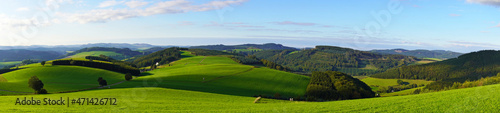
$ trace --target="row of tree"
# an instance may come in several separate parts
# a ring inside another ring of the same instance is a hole
[[[68,65],[83,66],[87,67],[98,68],[113,71],[121,73],[130,73],[133,75],[139,75],[140,73],[139,69],[138,69],[134,67],[123,64],[116,64],[101,62],[86,61],[80,60],[75,60],[69,59],[71,60],[58,60],[52,61],[52,65]]]

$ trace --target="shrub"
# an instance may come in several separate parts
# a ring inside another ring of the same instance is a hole
[[[38,94],[48,94],[47,90],[45,89],[40,89],[42,90],[38,91]]]
[[[125,80],[129,81],[133,78],[132,74],[128,73],[125,75]]]
[[[101,77],[99,77],[98,80],[99,85],[102,87],[102,86],[106,86],[107,85],[107,81],[105,80]]]
[[[30,88],[34,89],[36,91],[34,92],[38,94],[39,92],[44,86],[43,82],[40,80],[39,79],[37,76],[33,76],[29,79],[28,83]]]

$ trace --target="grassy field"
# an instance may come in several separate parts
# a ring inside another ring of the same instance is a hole
[[[119,73],[100,69],[84,67],[76,66],[48,66],[42,67],[39,63],[38,66],[33,66],[29,68],[18,70],[12,72],[6,73],[2,75],[8,82],[0,82],[0,89],[4,90],[24,92],[33,92],[33,90],[27,86],[28,81],[31,76],[37,76],[44,84],[44,88],[48,90],[49,93],[56,92],[66,91],[70,91],[89,88],[98,87],[97,77],[103,77],[110,84],[116,83],[124,80],[124,74]],[[0,91],[0,94],[6,93],[1,91]]]
[[[385,97],[394,96],[400,96],[413,94],[414,91],[418,89],[421,89],[422,90],[425,86],[421,87],[420,87],[404,90],[400,91],[391,93],[384,93],[379,96]]]
[[[98,89],[71,93],[39,95],[22,95],[0,96],[0,112],[35,112],[39,111],[50,112],[60,112],[61,110],[75,112],[302,112],[426,112],[497,112],[500,104],[500,85],[494,85],[414,95],[400,96],[394,96],[408,94],[421,87],[383,95],[388,97],[326,102],[309,102],[263,99],[257,103],[253,103],[256,95],[272,96],[277,93],[284,97],[295,97],[304,95],[306,87],[309,82],[309,77],[266,68],[239,64],[226,57],[212,56],[195,56],[186,51],[182,53],[183,59],[173,62],[168,66],[148,72],[137,78],[112,87],[108,89]],[[123,80],[123,74],[99,69],[75,66],[42,66],[38,64],[31,64],[28,68],[6,73],[0,76],[0,89],[14,91],[33,92],[27,85],[27,80],[34,75],[38,76],[44,83],[46,88],[49,92],[65,91],[86,88],[97,87],[97,77],[103,77],[107,80],[109,85]],[[89,105],[51,106],[20,106],[14,104],[17,98],[25,97],[38,99],[49,98],[55,99],[64,98],[114,98],[118,100],[117,105],[107,105],[103,106]],[[386,86],[397,85],[397,79],[382,79],[358,76],[361,80],[369,85]],[[428,84],[433,81],[401,79],[406,82],[418,84]],[[17,94],[9,92],[0,91],[0,94]]]
[[[246,65],[242,65],[235,62],[231,59],[226,57],[212,56],[197,56],[189,55],[189,51],[182,54],[184,58],[178,61],[172,62],[170,67],[167,66],[163,68],[148,72],[145,77],[140,77],[131,81],[115,86],[118,87],[126,88],[133,87],[159,87],[207,92],[223,94],[246,96],[254,96],[259,95],[272,96],[277,93],[283,96],[292,97],[304,96],[305,90],[309,81],[309,77],[270,69],[263,67],[257,67]]]
[[[2,68],[6,66],[9,66],[19,64],[23,62],[21,61],[12,61],[10,62],[0,62],[0,68]]]
[[[111,56],[122,56],[122,54],[114,52],[106,51],[92,51],[88,52],[83,52],[67,57],[70,58],[85,58],[87,56],[98,56],[102,54],[102,55]]]
[[[159,88],[135,88],[113,89],[90,91],[61,94],[37,95],[3,96],[0,100],[1,112],[33,112],[42,110],[45,112],[58,112],[63,109],[66,111],[79,112],[182,112],[497,112],[500,104],[500,85],[492,85],[479,87],[438,92],[415,95],[387,97],[327,102],[295,102],[266,99],[261,101],[266,103],[252,103],[256,98],[248,97],[227,95],[202,92]],[[52,106],[18,106],[14,105],[15,99],[24,97],[37,99],[50,98],[93,98],[117,98],[117,105],[112,106],[108,105],[104,106],[89,105]]]
[[[371,86],[391,86],[398,85],[397,82],[398,79],[382,79],[376,78],[368,77],[360,80],[364,82],[368,85]],[[426,85],[433,82],[434,81],[418,80],[404,79],[400,79],[404,81],[404,82],[408,82],[410,84],[418,84],[416,85],[424,84]]]

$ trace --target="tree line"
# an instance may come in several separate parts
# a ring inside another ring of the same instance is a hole
[[[123,64],[116,64],[100,62],[87,61],[79,60],[74,60],[70,59],[68,60],[58,60],[52,61],[52,65],[68,65],[83,66],[87,67],[98,68],[113,71],[121,73],[130,73],[137,76],[138,75],[140,74],[140,70],[134,67]]]

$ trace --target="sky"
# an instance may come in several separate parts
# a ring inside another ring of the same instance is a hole
[[[224,44],[229,45],[253,43],[277,43],[298,48],[325,45],[348,47],[362,50],[403,48],[411,50],[415,49],[448,50],[460,52],[469,52],[488,49],[500,50],[500,0],[352,0],[90,0],[2,0],[0,6],[0,46],[58,45],[84,44],[91,43],[146,43],[156,45],[176,45],[180,46]]]

